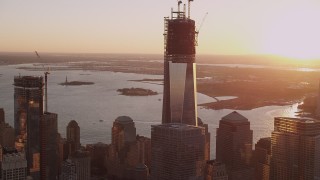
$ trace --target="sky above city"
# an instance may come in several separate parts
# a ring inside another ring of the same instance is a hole
[[[170,15],[171,7],[177,8],[177,0],[53,0],[0,0],[0,52],[27,52],[36,50],[42,52],[69,52],[92,53],[138,53],[159,54],[163,53],[163,18]],[[196,50],[200,54],[221,54],[230,55],[253,54],[270,54],[303,59],[320,58],[320,0],[194,0],[191,5],[191,16],[199,27],[206,13],[208,13],[199,34],[199,45]]]

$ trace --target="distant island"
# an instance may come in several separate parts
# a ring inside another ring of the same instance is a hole
[[[133,87],[131,88],[127,88],[119,89],[116,91],[121,93],[121,95],[132,96],[146,96],[157,95],[158,93],[149,89],[137,88],[133,88]]]
[[[73,86],[88,85],[93,85],[94,83],[93,82],[89,82],[77,81],[71,81],[69,82],[59,83],[59,85],[68,86]]]

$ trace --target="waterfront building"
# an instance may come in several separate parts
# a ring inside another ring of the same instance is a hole
[[[0,123],[4,122],[3,123],[5,122],[5,113],[3,108],[0,108]]]
[[[58,115],[54,113],[47,112],[46,111],[42,117],[41,118],[40,127],[40,132],[41,136],[40,139],[41,143],[40,162],[40,173],[41,179],[51,180],[55,180],[57,178],[58,174],[59,153],[58,140],[58,131],[57,127],[58,121]]]
[[[14,124],[16,139],[16,148],[20,151],[25,151],[28,165],[28,169],[31,176],[35,179],[39,179],[40,163],[40,118],[43,114],[43,84],[43,77],[27,76],[16,76],[14,79]]]
[[[228,176],[227,174],[225,165],[214,160],[209,160],[211,161],[207,161],[206,165],[205,176],[205,180],[228,180]]]
[[[151,139],[142,136],[136,135],[136,130],[135,125],[133,121],[130,117],[124,116],[120,116],[114,121],[112,129],[112,142],[108,149],[105,163],[110,177],[121,179],[131,179],[137,177],[141,177],[142,179],[146,176],[150,177],[149,176],[149,169],[142,168],[145,166],[150,166],[151,152]]]
[[[269,180],[270,178],[270,169],[271,149],[271,138],[269,137],[267,138],[262,138],[255,144],[255,148],[253,158],[253,162],[255,169],[255,180]]]
[[[74,149],[71,150],[71,152],[74,152],[79,149],[81,145],[80,142],[80,128],[78,124],[75,120],[71,120],[68,125],[67,128],[67,140],[69,143],[74,144]]]
[[[14,130],[9,124],[4,122],[0,122],[0,145],[2,145],[4,147],[14,147],[15,143],[15,134]]]
[[[96,175],[105,175],[105,174],[107,171],[105,161],[104,159],[106,158],[108,151],[110,145],[99,142],[100,143],[92,144],[87,144],[86,147],[86,152],[87,150],[90,154],[91,160],[91,174]]]
[[[3,156],[2,154],[1,169],[1,174],[2,180],[25,180],[27,176],[27,161],[23,152],[18,152],[14,149],[10,148],[11,149],[4,149],[2,150]]]
[[[69,159],[65,161],[62,164],[60,179],[63,180],[77,180],[76,167],[75,163],[73,162]]]
[[[75,165],[76,174],[77,180],[86,180],[90,179],[91,175],[91,164],[90,155],[88,151],[78,150],[77,151],[69,156],[69,158]]]
[[[223,117],[222,118],[219,123],[219,128],[217,128],[216,145],[216,157],[217,161],[225,164],[227,169],[228,175],[230,180],[235,180],[239,179],[246,180],[253,180],[253,169],[254,168],[250,167],[252,154],[252,150],[253,132],[250,128],[250,123],[247,118],[246,118],[237,112],[235,111]]]
[[[135,125],[133,121],[130,117],[126,116],[121,116],[117,118],[116,119],[113,124],[112,131],[112,143],[115,147],[117,151],[118,151],[123,148],[126,144],[130,143],[135,142],[136,138],[136,130]]]
[[[206,161],[210,160],[210,149],[211,133],[209,132],[208,125],[209,124],[204,124],[200,118],[198,118],[198,124],[200,127],[204,127],[205,129],[205,160],[208,160]]]
[[[316,117],[320,117],[320,82],[319,80],[319,84],[317,98],[316,97],[317,100],[316,101],[315,114]]]
[[[197,120],[196,77],[196,70],[195,55],[196,51],[195,47],[197,43],[196,40],[195,20],[190,19],[190,14],[187,15],[185,11],[180,11],[180,7],[177,11],[172,11],[171,18],[165,18],[164,31],[164,72],[164,81],[163,102],[162,123],[182,123],[197,126],[198,124]]]
[[[171,123],[156,125],[152,125],[151,134],[151,154],[152,152],[151,161],[151,178],[154,180],[169,180],[194,179],[196,180],[204,178],[205,158],[205,129],[202,127],[198,127],[185,124]]]
[[[271,143],[271,168],[270,179],[277,180],[281,180],[288,179],[292,180],[309,179],[320,179],[320,121],[306,118],[296,118],[280,117],[276,117],[274,121],[274,131],[272,132]]]

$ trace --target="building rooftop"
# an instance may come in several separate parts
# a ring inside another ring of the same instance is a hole
[[[152,125],[152,128],[163,128],[175,130],[181,130],[179,131],[186,130],[193,130],[198,129],[203,127],[200,127],[196,126],[180,123],[166,123],[168,124]]]
[[[320,120],[315,119],[311,118],[300,118],[284,117],[275,117],[275,119],[282,120],[290,121],[294,122],[307,124],[320,123]]]
[[[235,111],[233,111],[233,112],[223,117],[222,118],[223,121],[236,122],[248,122],[248,119],[239,113]]]
[[[130,123],[134,121],[129,117],[127,116],[120,116],[116,118],[115,122],[122,123],[120,124],[125,123]]]
[[[68,128],[69,126],[76,127],[78,126],[78,124],[75,120],[71,120],[68,124]]]

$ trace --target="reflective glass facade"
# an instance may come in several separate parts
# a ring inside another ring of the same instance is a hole
[[[320,121],[316,120],[299,118],[293,118],[279,117],[275,118],[274,125],[274,131],[272,132],[271,143],[271,166],[270,179],[279,180],[286,179],[290,180],[311,179],[320,179]]]
[[[195,47],[195,34],[196,34],[194,21],[183,16],[170,19],[165,19],[165,51],[164,74],[164,85],[163,106],[162,123],[183,123],[198,126],[197,119],[196,96],[196,80]]]
[[[18,76],[14,78],[14,125],[16,137],[16,148],[20,151],[24,150],[26,152],[26,156],[30,172],[34,174],[38,174],[40,169],[40,118],[43,113],[43,77],[23,76]],[[38,175],[33,176],[38,178]]]

